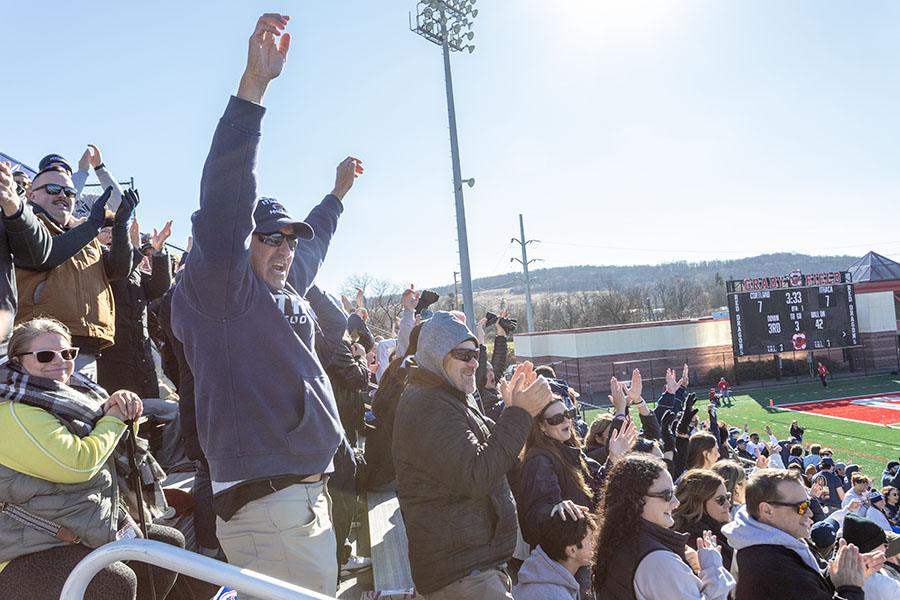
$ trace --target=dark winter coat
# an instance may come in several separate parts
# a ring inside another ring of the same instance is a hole
[[[151,301],[164,295],[172,285],[172,276],[168,253],[154,253],[152,260],[152,274],[145,274],[137,268],[144,256],[135,248],[132,255],[132,270],[127,277],[110,283],[115,301],[115,332],[114,345],[103,350],[97,366],[97,375],[100,385],[111,392],[115,390],[126,389],[136,393],[143,398],[158,398],[160,394],[147,327],[147,307]]]
[[[394,424],[393,455],[397,478],[397,493],[408,537],[411,574],[419,593],[430,594],[472,573],[499,566],[510,560],[516,545],[516,506],[505,475],[515,466],[532,424],[532,415],[518,407],[507,407],[491,431],[471,397],[451,386],[446,380],[419,367],[412,367],[407,386],[400,399]]]

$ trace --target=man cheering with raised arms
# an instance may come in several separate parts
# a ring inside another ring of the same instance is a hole
[[[202,175],[199,210],[193,215],[193,248],[173,299],[173,329],[184,344],[186,357],[195,377],[197,431],[210,467],[219,540],[230,562],[332,596],[336,594],[338,569],[325,480],[341,438],[341,426],[329,381],[315,353],[313,316],[304,297],[322,263],[343,207],[343,198],[362,169],[358,160],[348,156],[337,168],[335,187],[303,222],[293,219],[279,201],[258,197],[255,167],[264,108],[260,105],[269,82],[281,74],[290,45],[287,16],[266,13],[258,21],[250,40],[247,64],[236,97],[232,97],[218,125]]]

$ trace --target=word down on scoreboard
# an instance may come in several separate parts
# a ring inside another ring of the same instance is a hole
[[[727,281],[728,301],[734,356],[744,356],[795,351],[808,351],[855,346],[858,342],[858,324],[853,286],[848,272],[820,273],[808,276],[795,271],[786,277],[770,277]]]

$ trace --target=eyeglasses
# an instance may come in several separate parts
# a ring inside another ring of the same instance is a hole
[[[798,515],[804,515],[809,509],[810,503],[809,499],[803,501],[794,503],[789,503],[778,501],[768,501],[768,503],[773,505],[780,506],[792,507],[796,510]]]
[[[727,494],[720,495],[714,498],[714,501],[720,506],[725,506],[730,503],[731,495],[730,493],[725,493]]]
[[[298,237],[294,235],[277,232],[270,234],[264,234],[260,233],[256,235],[260,242],[270,246],[278,248],[286,241],[289,248],[292,251],[296,250],[298,243]]]
[[[34,355],[38,362],[43,363],[51,363],[57,355],[60,355],[63,360],[70,361],[74,360],[78,354],[79,348],[75,347],[59,350],[44,350],[20,353],[19,356],[28,355]]]
[[[549,417],[544,417],[545,422],[550,425],[554,426],[562,424],[566,420],[573,421],[577,413],[574,409],[570,409],[560,413],[556,414]]]
[[[647,492],[645,495],[649,497],[661,499],[667,502],[671,501],[675,495],[675,490],[671,488],[660,492]]]
[[[74,198],[77,194],[77,190],[71,187],[54,184],[44,184],[33,189],[32,191],[35,191],[45,189],[48,194],[52,196],[60,195],[58,194],[63,191],[68,198]]]
[[[450,355],[455,359],[464,362],[469,362],[472,360],[477,358],[479,354],[479,350],[475,349],[454,349],[450,351]]]

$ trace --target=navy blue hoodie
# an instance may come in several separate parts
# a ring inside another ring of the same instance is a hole
[[[306,475],[327,472],[341,439],[341,427],[330,383],[314,351],[314,318],[304,297],[323,260],[344,206],[330,194],[305,218],[315,232],[315,239],[298,245],[289,282],[284,290],[273,290],[250,267],[250,239],[255,226],[252,216],[257,202],[255,166],[265,108],[232,96],[216,131],[201,179],[200,208],[193,216],[193,247],[172,301],[172,326],[177,337],[183,342],[185,355],[195,378],[196,421],[199,439],[210,466],[212,481],[235,482],[289,474]]]

